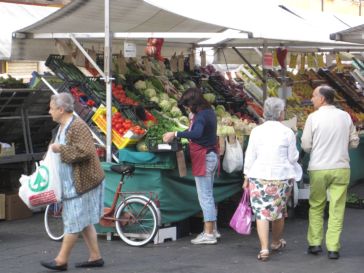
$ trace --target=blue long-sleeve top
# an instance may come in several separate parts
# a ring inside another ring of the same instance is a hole
[[[215,113],[212,109],[204,109],[195,114],[194,121],[191,130],[186,130],[182,132],[177,132],[177,137],[181,138],[185,138],[189,139],[198,144],[205,147],[210,147],[216,145],[217,139],[217,134],[216,136],[217,128],[217,121]]]

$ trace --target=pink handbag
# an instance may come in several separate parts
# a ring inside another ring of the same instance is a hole
[[[245,235],[249,235],[251,233],[252,211],[250,206],[249,195],[249,190],[245,189],[241,200],[233,216],[230,221],[230,227],[234,229],[237,233]]]

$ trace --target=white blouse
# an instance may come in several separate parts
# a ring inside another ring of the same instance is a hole
[[[248,146],[245,155],[244,174],[250,178],[255,178],[269,180],[277,180],[294,179],[298,182],[302,176],[302,168],[297,162],[299,155],[296,145],[296,138],[293,131],[278,121],[267,121],[253,129],[250,136]]]

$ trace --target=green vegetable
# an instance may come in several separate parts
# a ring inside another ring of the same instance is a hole
[[[223,105],[217,105],[215,109],[217,109],[215,110],[222,109],[225,113],[225,109]]]
[[[152,97],[156,97],[157,94],[156,93],[155,89],[149,88],[147,89],[146,89],[144,93],[147,97],[152,98]]]
[[[150,81],[152,84],[158,91],[163,92],[164,92],[164,86],[159,79],[155,77],[151,77],[150,80]]]
[[[154,96],[155,97],[151,97],[150,100],[151,102],[155,102],[155,103],[159,104],[159,101],[158,97]]]
[[[137,151],[142,152],[148,152],[148,148],[144,140],[142,140],[138,142],[136,146]]]
[[[187,117],[186,116],[182,116],[178,118],[178,121],[182,124],[188,126],[189,125],[189,121]]]
[[[213,103],[215,100],[216,96],[212,93],[207,93],[203,94],[203,96],[209,103]]]
[[[177,106],[173,106],[170,112],[171,116],[174,117],[178,117],[182,116],[182,112],[181,111]]]
[[[165,99],[163,100],[159,103],[159,105],[161,108],[163,112],[168,112],[172,107],[171,103],[169,102],[170,101]]]
[[[145,82],[140,80],[138,80],[134,85],[135,88],[139,90],[145,90],[147,87]]]
[[[187,83],[190,87],[191,88],[196,88],[196,86],[195,82],[191,81],[193,80],[188,80]]]
[[[173,99],[174,98],[169,98],[168,100],[171,105],[171,107],[176,106],[177,106],[177,100]]]
[[[168,94],[164,93],[160,93],[162,94],[159,94],[159,99],[162,100],[168,100],[169,98]]]
[[[163,133],[170,132],[179,131],[181,130],[175,122],[171,120],[165,118],[157,112],[152,110],[152,114],[156,117],[158,121],[157,124],[153,125],[154,126],[149,127],[145,140],[148,144],[148,142],[152,142],[155,144],[163,143],[162,137],[163,138]]]

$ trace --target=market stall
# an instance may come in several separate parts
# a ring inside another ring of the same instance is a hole
[[[119,47],[114,52],[114,60],[118,64],[114,68],[116,81],[113,87],[111,102],[107,101],[104,84],[99,80],[100,69],[93,70],[92,63],[102,66],[101,58],[87,56],[89,63],[83,58],[83,65],[88,72],[88,77],[75,66],[66,62],[64,57],[52,55],[48,57],[47,63],[56,75],[65,81],[65,91],[71,92],[80,104],[87,102],[82,109],[83,118],[89,122],[96,135],[105,141],[106,124],[110,124],[114,143],[113,150],[114,155],[124,147],[139,141],[138,135],[143,135],[151,130],[145,126],[146,119],[137,116],[129,111],[139,104],[148,110],[145,114],[152,122],[156,115],[147,109],[153,108],[174,122],[179,127],[181,114],[171,108],[182,92],[193,84],[202,88],[208,94],[221,118],[221,126],[231,126],[233,122],[240,125],[233,129],[235,134],[239,131],[245,136],[252,127],[248,124],[257,123],[261,113],[261,107],[255,99],[244,91],[243,83],[226,80],[223,75],[204,65],[196,70],[192,60],[194,56],[187,48],[196,47],[202,38],[219,38],[221,46],[228,41],[230,46],[251,46],[260,47],[264,53],[269,47],[276,47],[283,44],[287,46],[313,46],[317,47],[330,46],[357,46],[349,44],[342,44],[322,39],[322,32],[318,33],[292,15],[283,17],[286,21],[303,27],[305,35],[315,33],[319,36],[305,40],[301,32],[289,32],[294,36],[288,37],[254,35],[239,24],[240,33],[226,35],[217,32],[237,26],[222,24],[222,26],[200,22],[152,6],[142,1],[110,1],[111,4],[118,4],[117,8],[111,10],[112,29],[125,32],[111,32],[112,40],[134,41],[138,51],[138,45],[145,45],[145,38],[152,37],[165,38],[165,45],[162,51],[162,57],[168,57],[169,65],[153,59],[122,60]],[[73,1],[70,5],[40,22],[34,25],[16,32],[13,40],[14,58],[27,58],[29,53],[39,57],[56,51],[53,39],[71,39],[80,51],[82,47],[90,50],[99,48],[100,40],[105,37],[101,27],[102,15],[95,12],[103,7],[99,1],[89,1],[87,5],[82,5],[81,1]],[[139,168],[135,177],[141,185],[145,178],[142,174],[150,172],[150,177],[154,177],[155,185],[149,185],[152,189],[165,188],[167,193],[161,192],[162,199],[169,194],[169,189],[185,190],[177,184],[165,182],[169,180],[193,183],[193,178],[177,178],[177,174],[164,169],[150,170],[146,168]],[[232,175],[230,185],[222,195],[218,194],[217,199],[222,200],[240,189],[241,180],[239,175]],[[167,221],[178,220],[171,215],[179,210],[168,203],[174,201],[170,199],[161,203]],[[105,122],[107,117],[112,118],[100,106],[106,103],[107,109],[116,108],[112,122]],[[196,212],[196,208],[192,207],[180,214],[184,218]],[[109,166],[105,165],[110,180],[115,182],[116,176],[109,172]],[[275,27],[266,25],[265,34]],[[125,119],[131,120],[130,125],[125,126]],[[176,55],[183,47],[185,54]],[[283,15],[282,10],[271,14]],[[276,29],[275,34],[287,33]],[[119,70],[122,66],[126,69],[123,73]],[[220,135],[224,137],[230,134],[225,132]],[[126,136],[129,129],[133,132]],[[33,52],[34,46],[39,48]],[[139,16],[142,11],[145,16]],[[251,21],[249,26],[255,26]],[[94,32],[88,32],[92,27]],[[263,69],[262,74],[268,74]],[[125,77],[119,77],[121,73]]]

